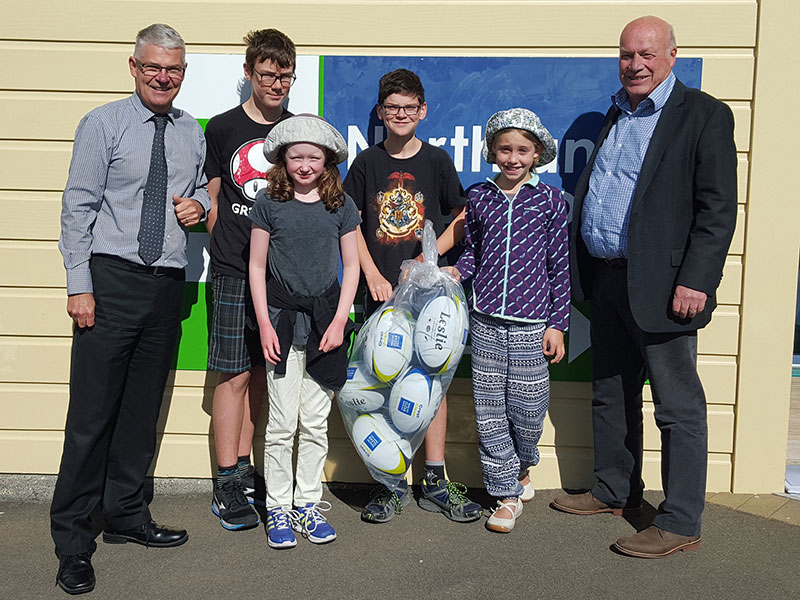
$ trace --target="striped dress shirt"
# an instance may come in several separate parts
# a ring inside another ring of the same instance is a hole
[[[68,178],[62,199],[60,248],[66,269],[68,295],[93,292],[89,262],[92,253],[114,255],[138,264],[143,264],[138,252],[138,239],[143,195],[148,176],[155,125],[152,119],[155,114],[144,105],[135,92],[131,97],[95,108],[83,118],[77,128]],[[175,215],[172,196],[191,197],[202,205],[207,215],[210,208],[206,177],[203,170],[205,155],[205,142],[202,129],[195,119],[185,111],[172,107],[169,112],[165,138],[165,152],[168,174],[167,194],[165,200],[166,219],[163,252],[152,266],[183,268],[187,265],[186,246],[188,231],[180,223]]]
[[[620,89],[612,98],[612,102],[621,112],[597,154],[590,177],[589,187],[584,201],[581,219],[581,234],[589,253],[598,258],[628,258],[628,227],[632,202],[644,158],[664,105],[672,92],[676,78],[671,71],[667,78],[645,99],[632,112],[626,90]]]

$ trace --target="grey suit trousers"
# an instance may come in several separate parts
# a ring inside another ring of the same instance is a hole
[[[701,516],[704,508],[707,467],[707,417],[705,397],[697,372],[697,331],[677,333],[651,333],[642,331],[633,318],[628,297],[627,268],[613,268],[597,260],[592,297],[591,334],[593,353],[593,401],[592,406],[596,483],[591,493],[601,501],[613,507],[636,506],[640,504],[644,485],[641,477],[643,449],[642,390],[645,380],[649,379],[653,396],[656,422],[661,434],[661,474],[665,500],[659,507],[654,523],[658,527],[676,534],[692,536],[700,534]]]

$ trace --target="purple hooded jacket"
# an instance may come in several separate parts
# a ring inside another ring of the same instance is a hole
[[[470,188],[465,217],[465,249],[455,266],[460,273],[463,281],[472,278],[474,308],[485,314],[514,320],[545,321],[547,326],[563,331],[568,329],[570,292],[568,262],[567,205],[561,191],[544,183],[535,175],[519,189],[513,200],[509,200],[493,181],[488,180]]]

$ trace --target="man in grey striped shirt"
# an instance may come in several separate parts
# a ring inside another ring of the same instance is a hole
[[[204,172],[205,144],[202,129],[192,116],[172,106],[185,75],[185,45],[177,30],[158,23],[139,32],[129,66],[136,92],[128,98],[99,107],[86,115],[77,128],[68,181],[63,195],[60,247],[67,274],[67,311],[74,322],[69,404],[61,465],[51,508],[51,530],[60,564],[56,582],[70,594],[90,592],[96,584],[91,559],[101,527],[105,543],[133,543],[165,547],[177,546],[189,539],[186,531],[162,527],[153,522],[144,495],[144,481],[155,452],[157,421],[179,327],[188,229],[205,217],[210,207]],[[91,517],[102,511],[102,524]]]

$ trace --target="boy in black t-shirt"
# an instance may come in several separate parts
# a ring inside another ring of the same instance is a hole
[[[293,42],[279,30],[268,29],[250,32],[244,39],[247,44],[244,74],[252,87],[251,96],[243,104],[212,118],[206,126],[207,157],[205,167],[211,204],[206,227],[211,235],[211,275],[214,303],[209,349],[208,369],[220,372],[214,396],[212,414],[218,469],[211,508],[225,529],[236,530],[258,526],[259,518],[253,507],[256,474],[250,460],[255,421],[263,399],[266,385],[265,360],[261,351],[259,333],[246,323],[246,306],[251,302],[247,285],[247,271],[251,223],[247,216],[254,203],[256,192],[266,186],[266,172],[270,166],[263,154],[264,139],[276,123],[291,115],[282,106],[295,79],[296,52]]]
[[[425,219],[432,221],[437,235],[437,250],[443,258],[464,235],[465,194],[450,157],[444,150],[421,141],[415,134],[419,121],[425,118],[427,110],[423,87],[418,76],[407,69],[399,69],[383,75],[379,85],[377,113],[388,131],[385,141],[369,148],[356,157],[344,181],[344,189],[354,199],[363,220],[358,232],[360,265],[366,282],[365,317],[373,313],[391,294],[398,281],[401,263],[408,258],[422,260],[421,240]],[[445,480],[444,463],[447,405],[445,397],[427,432],[425,439],[426,473],[422,481],[423,508],[440,511],[452,520],[464,522],[477,520],[482,514],[482,507],[466,498],[464,485]],[[406,484],[393,492],[382,486],[362,512],[362,519],[369,522],[386,522],[411,501]]]

